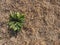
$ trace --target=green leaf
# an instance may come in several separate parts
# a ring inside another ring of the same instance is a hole
[[[9,27],[15,31],[17,30],[21,30],[22,27],[24,22],[24,14],[18,13],[20,12],[14,12],[16,13],[11,13],[10,15],[10,19],[8,25],[9,23]]]
[[[10,21],[8,24],[11,25],[15,23],[15,22]]]

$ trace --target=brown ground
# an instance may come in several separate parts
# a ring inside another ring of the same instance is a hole
[[[60,45],[60,0],[0,0],[0,45]],[[7,23],[9,19],[8,20],[9,16],[11,10],[13,13],[13,11],[17,11],[25,14],[25,21],[24,26],[20,32],[18,34],[16,38],[12,36],[11,38],[10,35],[8,32],[8,27]]]

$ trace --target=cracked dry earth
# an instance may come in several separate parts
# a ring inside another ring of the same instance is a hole
[[[60,0],[0,0],[0,45],[60,45]],[[25,22],[23,27],[21,31],[18,33],[16,39],[14,36],[10,37],[10,35],[8,31],[8,27],[7,23],[9,19],[9,16],[11,10],[12,12],[15,11],[20,12],[25,14]]]

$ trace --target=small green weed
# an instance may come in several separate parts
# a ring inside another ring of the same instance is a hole
[[[10,14],[10,19],[8,24],[10,29],[14,30],[15,31],[20,31],[23,25],[24,21],[24,14],[22,14],[18,12],[15,12]]]

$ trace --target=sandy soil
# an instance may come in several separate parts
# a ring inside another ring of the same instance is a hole
[[[60,45],[60,0],[0,0],[0,45]],[[12,12],[15,11],[20,12],[25,14],[25,21],[24,25],[22,29],[17,35],[17,37],[12,36],[12,38],[8,31],[8,27],[7,23],[9,19],[9,16],[11,10]]]

